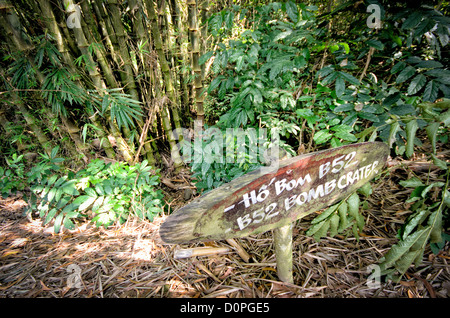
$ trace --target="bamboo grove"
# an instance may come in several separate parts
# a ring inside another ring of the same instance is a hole
[[[191,119],[203,120],[203,87],[204,69],[199,64],[199,58],[205,50],[207,21],[213,7],[197,1],[163,0],[86,0],[77,3],[73,0],[25,0],[15,1],[1,0],[0,7],[1,54],[3,58],[1,68],[1,100],[0,122],[8,140],[13,140],[17,149],[23,153],[31,155],[44,150],[48,155],[56,144],[62,147],[67,157],[87,163],[95,150],[107,158],[135,163],[145,159],[152,165],[161,161],[161,149],[165,149],[176,168],[182,164],[176,144],[178,137],[172,133],[176,128],[189,127]],[[17,131],[19,124],[24,122],[29,133]]]

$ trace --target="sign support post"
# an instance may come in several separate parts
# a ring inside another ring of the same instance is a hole
[[[274,244],[276,259],[277,269],[277,273],[280,280],[287,283],[293,283],[293,255],[292,251],[293,229],[293,223],[289,224],[273,230]]]

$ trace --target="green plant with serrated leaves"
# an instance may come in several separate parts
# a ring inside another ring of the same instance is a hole
[[[32,194],[28,213],[36,212],[43,221],[43,225],[47,225],[53,222],[54,230],[57,234],[62,227],[73,231],[77,219],[87,218],[99,226],[107,227],[117,222],[121,224],[127,220],[129,215],[133,214],[142,219],[151,220],[160,213],[163,205],[161,191],[155,188],[159,183],[158,171],[152,171],[152,167],[147,165],[147,161],[131,166],[122,162],[110,163],[106,164],[99,158],[89,163],[87,167],[79,172],[61,176],[57,174],[43,174],[36,183],[31,185]]]
[[[263,164],[261,153],[265,146],[260,144],[256,130],[250,130],[246,131],[240,130],[235,130],[234,133],[227,133],[216,128],[206,129],[204,135],[199,137],[187,148],[182,149],[191,152],[191,170],[193,173],[192,177],[198,190],[207,192],[222,185],[259,167]],[[206,132],[214,132],[209,134]],[[259,148],[255,146],[259,144]],[[186,156],[188,154],[182,153]]]
[[[359,240],[359,233],[363,230],[365,223],[365,217],[360,213],[361,205],[364,207],[366,203],[361,201],[357,192],[361,193],[367,197],[372,193],[372,189],[370,183],[367,183],[357,191],[353,193],[343,200],[336,204],[329,207],[318,216],[311,221],[311,226],[306,233],[307,236],[313,236],[316,241],[320,241],[321,238],[327,236],[332,237],[342,233],[348,233],[351,229],[351,233]]]
[[[398,232],[397,237],[400,241],[393,246],[384,256],[380,261],[381,274],[398,281],[413,263],[417,266],[421,264],[426,247],[430,244],[432,252],[437,253],[443,246],[444,241],[449,239],[449,235],[442,230],[448,226],[450,206],[450,193],[449,189],[450,169],[450,165],[432,154],[431,157],[435,165],[441,169],[442,175],[444,181],[430,182],[424,182],[416,177],[399,183],[406,188],[413,188],[410,197],[406,202],[412,204],[410,209],[413,213],[408,218]]]

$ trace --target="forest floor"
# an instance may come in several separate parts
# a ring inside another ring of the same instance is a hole
[[[422,158],[416,158],[411,161],[390,161],[388,170],[373,186],[373,194],[368,198],[369,209],[364,212],[367,222],[359,241],[352,237],[323,238],[319,243],[304,235],[311,219],[299,220],[294,228],[293,246],[294,268],[294,284],[283,283],[278,280],[271,232],[235,240],[252,258],[252,262],[245,262],[227,241],[179,245],[163,244],[157,231],[166,216],[157,217],[152,223],[135,220],[130,220],[124,225],[109,229],[97,228],[90,224],[83,224],[75,230],[54,234],[52,228],[45,228],[39,219],[30,220],[23,216],[23,210],[26,204],[20,196],[0,201],[0,297],[135,297],[170,298],[174,297],[205,298],[227,297],[234,298],[281,298],[306,297],[321,298],[334,297],[357,298],[373,297],[390,298],[446,298],[450,296],[450,264],[449,242],[437,256],[427,249],[420,267],[411,267],[399,283],[382,281],[378,286],[367,280],[369,272],[389,248],[397,242],[396,233],[410,212],[405,202],[412,190],[398,185],[398,181],[406,178],[404,166],[409,165],[419,176],[422,172],[431,178],[438,176]],[[230,247],[230,252],[211,256],[174,259],[174,252],[181,248],[206,246]],[[186,204],[181,193],[172,191],[172,205],[174,209]]]

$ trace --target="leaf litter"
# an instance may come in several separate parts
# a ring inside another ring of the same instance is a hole
[[[387,172],[372,184],[374,193],[367,199],[369,209],[362,214],[368,219],[359,239],[340,235],[324,238],[318,242],[306,235],[312,216],[297,222],[293,232],[294,284],[287,284],[278,280],[271,232],[234,240],[234,244],[224,241],[176,245],[165,244],[160,239],[158,229],[166,216],[156,217],[152,223],[130,218],[125,225],[106,229],[85,223],[72,231],[66,230],[59,234],[54,234],[51,228],[42,227],[42,221],[25,218],[22,212],[26,205],[20,196],[0,201],[0,297],[35,297],[120,298],[131,297],[168,298],[214,298],[218,297],[239,298],[324,298],[331,297],[354,298],[378,297],[387,298],[447,298],[450,294],[450,259],[448,242],[438,255],[433,254],[427,247],[423,263],[418,267],[411,267],[398,283],[382,280],[377,285],[368,277],[378,261],[396,241],[397,231],[411,212],[406,201],[413,189],[400,186],[399,181],[409,177],[408,171],[413,170],[415,175],[423,178],[438,179],[440,175],[422,157],[412,161],[390,160]],[[229,248],[230,252],[218,255],[175,259],[174,254],[178,248],[195,248],[204,246]],[[182,193],[172,192],[174,208],[183,204]],[[247,262],[239,255],[236,246],[248,253],[252,258]]]

